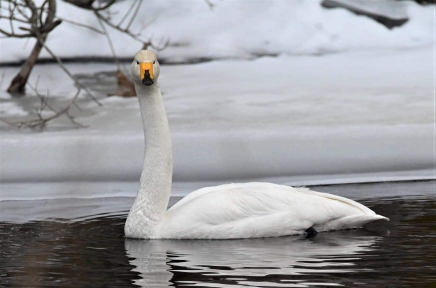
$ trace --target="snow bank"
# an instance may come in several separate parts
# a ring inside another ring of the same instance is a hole
[[[279,182],[306,184],[434,178],[434,125],[433,70],[433,49],[371,53],[366,52],[334,54],[321,57],[266,57],[252,61],[221,61],[194,65],[162,66],[160,80],[172,132],[174,153],[174,180],[183,182],[206,181],[238,181],[261,178],[283,178]],[[137,99],[102,98],[103,107],[98,107],[92,102],[83,102],[83,112],[75,112],[77,121],[91,126],[86,129],[65,129],[65,122],[56,122],[44,133],[14,131],[1,124],[0,153],[0,182],[44,182],[78,181],[103,182],[138,181],[142,166],[143,136]],[[53,76],[40,83],[52,88],[52,94],[65,89],[63,78],[56,65],[42,65],[36,67],[31,84],[41,71]],[[80,66],[76,64],[69,66],[72,71],[93,72],[114,69],[113,65],[105,64]],[[32,104],[20,101],[23,111],[33,111]],[[6,68],[8,78],[19,68]],[[2,104],[16,100],[1,100]]]
[[[164,1],[153,0],[145,2],[132,26],[132,31],[137,32],[145,25],[151,22],[142,32],[145,39],[153,37],[155,43],[169,39],[169,47],[160,53],[160,58],[168,62],[198,61],[202,59],[233,58],[254,58],[260,55],[276,55],[283,54],[300,55],[323,54],[343,51],[396,50],[433,45],[434,6],[420,6],[413,2],[402,3],[406,14],[410,19],[404,26],[390,30],[366,16],[358,16],[344,9],[326,9],[321,7],[320,0],[302,1],[295,0],[291,1],[272,0],[268,1],[216,1],[214,9],[210,9],[204,0],[180,1]],[[64,23],[50,34],[48,44],[60,57],[111,57],[111,53],[105,37],[94,32],[68,23]],[[31,43],[18,39],[3,39],[0,44],[0,62],[20,61],[26,58],[32,47]],[[76,21],[98,28],[99,25],[93,14],[60,1],[58,9],[60,17]],[[108,27],[118,56],[130,58],[135,52],[141,48],[141,44]],[[130,5],[132,0],[120,2],[113,6],[113,11],[120,12],[113,16],[116,24]],[[8,29],[9,21],[1,20],[0,27]],[[40,57],[51,58],[44,50]]]

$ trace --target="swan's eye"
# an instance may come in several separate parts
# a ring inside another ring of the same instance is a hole
[[[137,65],[139,65],[139,61],[137,61]]]
[[[153,61],[153,63],[154,65],[156,61]]]

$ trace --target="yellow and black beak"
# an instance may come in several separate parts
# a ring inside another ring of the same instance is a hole
[[[140,76],[141,80],[144,85],[149,86],[153,84],[154,82],[154,78],[153,63],[151,62],[144,62],[139,64],[140,68]]]

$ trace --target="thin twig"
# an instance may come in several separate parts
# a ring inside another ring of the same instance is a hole
[[[12,8],[11,4],[12,6],[12,3],[10,3],[9,7],[10,19],[9,17],[10,23],[11,33],[14,34],[15,34],[12,19],[13,15],[14,17],[14,12],[16,7],[15,4]]]
[[[114,4],[116,0],[110,0],[106,5],[96,8],[92,7],[92,10],[97,11],[99,11],[104,10],[108,8],[113,4]]]
[[[22,10],[23,8],[27,8],[25,6],[19,7],[21,6],[17,6],[17,9],[23,17],[29,21],[30,21],[30,15],[29,17],[26,13],[26,10]]]
[[[38,84],[39,84],[40,76],[39,74],[38,76],[35,84],[35,88],[32,90],[37,90]],[[30,85],[28,86],[32,88],[33,87],[29,84],[27,85]]]
[[[59,20],[54,21],[56,9],[56,0],[45,0],[40,8],[36,7],[35,3],[30,0],[25,0],[23,5],[19,5],[17,1],[9,1],[10,3],[8,7],[9,16],[0,16],[0,18],[9,19],[10,25],[10,30],[9,32],[3,29],[0,29],[0,33],[8,37],[15,38],[26,38],[37,37],[37,34],[45,34],[50,32],[58,26],[62,22]],[[31,26],[30,28],[21,26],[17,28],[23,31],[27,31],[29,33],[21,34],[16,33],[13,23],[13,21],[24,23]],[[26,12],[22,10],[20,6],[28,9],[25,11],[31,11],[31,17],[27,16]],[[27,20],[17,18],[15,15],[16,10],[20,15]],[[48,13],[44,23],[42,19],[44,12]],[[44,10],[44,6],[48,3],[48,8]]]
[[[213,10],[215,6],[210,0],[205,0],[205,1],[208,5],[211,11],[212,10]]]
[[[18,34],[6,32],[5,30],[1,29],[0,28],[0,33],[1,33],[8,37],[9,38],[24,38],[33,37],[35,36],[31,33],[23,34]]]
[[[84,125],[75,121],[74,117],[70,113],[70,109],[72,105],[77,105],[75,102],[80,93],[81,88],[78,89],[74,97],[61,109],[57,110],[49,104],[48,99],[49,95],[49,91],[47,91],[47,96],[43,96],[37,89],[37,83],[35,87],[28,83],[28,85],[35,93],[40,100],[40,107],[34,111],[38,119],[34,119],[18,122],[11,122],[1,117],[0,116],[0,121],[1,121],[11,126],[19,129],[23,127],[34,128],[38,127],[42,130],[48,122],[56,118],[58,118],[64,115],[70,120],[70,122],[78,127],[88,127]],[[53,115],[46,117],[42,115],[44,110],[46,107],[52,111]]]
[[[78,89],[75,95],[67,104],[63,109],[57,110],[49,104],[48,99],[48,95],[46,98],[38,92],[36,88],[29,84],[28,84],[30,88],[34,91],[41,101],[41,105],[40,110],[37,116],[39,117],[39,121],[34,120],[29,123],[28,127],[33,128],[40,125],[41,130],[46,124],[48,122],[63,115],[66,115],[72,123],[78,126],[83,127],[87,127],[75,121],[73,116],[69,112],[71,105],[76,104],[75,102],[80,93],[81,88]],[[47,107],[55,114],[51,116],[46,118],[42,118],[42,110]]]
[[[18,128],[18,129],[22,127],[19,123],[13,123],[8,121],[2,117],[0,117],[0,121],[1,121],[13,127]]]
[[[169,42],[169,40],[164,43],[164,46],[159,47],[153,44],[152,36],[149,40],[145,40],[140,37],[140,33],[135,34],[131,32],[131,31],[114,24],[106,17],[105,17],[97,11],[94,11],[95,15],[112,28],[124,33],[129,36],[133,39],[141,43],[145,46],[150,46],[159,51],[165,49]]]
[[[25,50],[29,42],[30,37],[29,39],[28,37],[25,41],[25,42],[22,49]]]
[[[128,24],[125,29],[125,30],[129,30],[129,29],[133,22],[136,17],[137,14],[143,2],[143,0],[139,0],[138,3],[138,4]]]
[[[56,18],[64,22],[75,25],[81,27],[89,29],[95,32],[100,34],[104,34],[104,32],[97,29],[91,26],[77,22],[63,18],[56,16]]]
[[[136,5],[136,1],[132,1],[132,3],[129,8],[128,10],[121,20],[117,25],[117,26],[121,26],[122,24],[130,13],[135,5]]]
[[[108,32],[102,21],[99,17],[96,17],[102,29],[103,30],[108,42],[112,53],[116,64],[117,65],[117,69],[120,70],[120,63],[117,56],[112,42]]]
[[[43,19],[43,15],[44,7],[48,2],[48,0],[45,0],[41,6],[39,16],[40,26],[42,27],[44,23],[42,17]],[[50,12],[49,10],[48,14]]]
[[[21,19],[20,19],[16,17],[11,15],[7,16],[0,15],[0,19],[10,19],[10,20],[19,22],[28,24],[28,21]],[[13,27],[12,25],[11,29]]]
[[[64,65],[60,58],[51,51],[45,44],[40,37],[38,39],[43,46],[46,50],[51,56],[51,57],[55,59],[62,70],[73,80],[75,84],[84,90],[92,100],[100,106],[102,106],[102,105],[93,95],[89,90],[89,89],[84,86],[78,81],[76,77],[72,75],[69,71]]]
[[[112,23],[109,18],[105,17],[97,11],[94,11],[95,15],[99,18],[105,23],[111,27],[117,30],[127,34],[127,35],[136,40],[143,43],[145,41],[139,37],[139,34],[134,34],[129,30],[127,30],[119,26]]]
[[[0,80],[0,90],[3,83],[5,75],[5,70],[3,70],[2,73]]]
[[[143,24],[139,30],[140,31],[136,34],[141,34],[141,31],[145,29],[146,27],[150,25],[157,20],[160,15],[156,15],[153,19],[147,22],[144,25]]]

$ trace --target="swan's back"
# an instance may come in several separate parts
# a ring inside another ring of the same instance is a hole
[[[312,191],[306,188],[296,188],[268,183],[245,183],[243,184],[230,184],[204,188],[191,193],[168,210],[165,221],[157,232],[156,238],[224,239],[281,236],[287,235],[300,234],[310,227],[314,227],[318,231],[334,230],[360,227],[365,223],[380,219],[388,219],[375,213],[363,205],[343,197]]]

